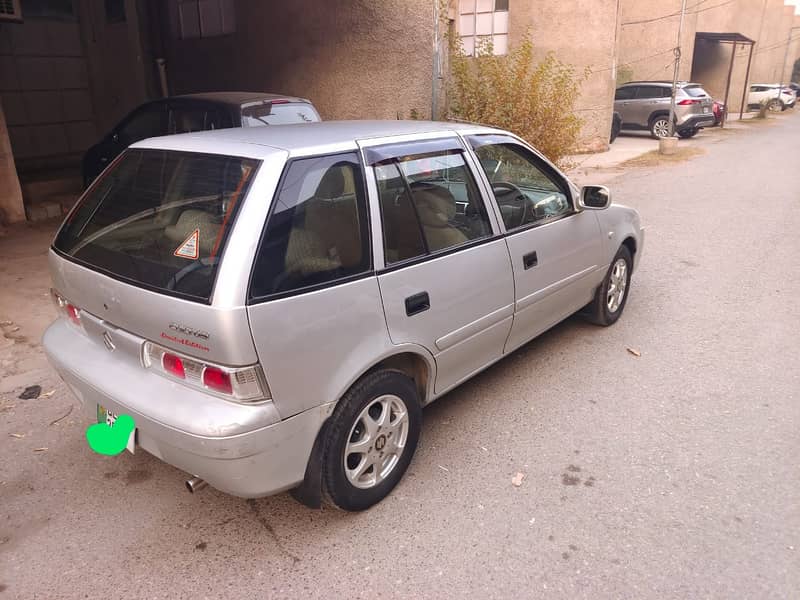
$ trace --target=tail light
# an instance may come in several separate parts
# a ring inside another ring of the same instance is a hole
[[[146,342],[143,347],[142,359],[143,365],[159,374],[182,383],[190,387],[208,392],[229,400],[245,404],[253,404],[270,400],[271,395],[262,370],[259,365],[237,368],[227,367],[204,362],[172,351],[151,342]]]
[[[55,290],[51,288],[51,296],[54,305],[59,315],[65,318],[69,322],[78,328],[83,329],[81,319],[81,311],[79,308],[68,301]]]
[[[678,105],[683,106],[701,104],[702,101],[698,99],[685,99],[678,102]]]

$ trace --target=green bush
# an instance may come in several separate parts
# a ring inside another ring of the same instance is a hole
[[[494,56],[490,42],[481,42],[476,49],[475,57],[465,56],[460,39],[450,40],[450,79],[448,88],[449,116],[454,119],[493,126],[511,131],[528,141],[552,161],[558,163],[575,149],[582,123],[573,110],[581,85],[588,73],[578,77],[573,66],[560,62],[551,52],[538,62],[534,61],[534,45],[529,33],[516,48],[512,48],[507,55]]]

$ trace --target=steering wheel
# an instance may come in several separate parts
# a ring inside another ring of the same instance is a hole
[[[512,198],[512,201],[521,202],[522,210],[521,218],[516,226],[520,226],[526,223],[529,210],[529,199],[519,187],[512,183],[506,181],[492,182],[492,189],[498,201],[498,205],[500,203],[499,196],[504,196],[513,193],[516,195]],[[506,227],[510,229],[512,227]]]
[[[215,256],[196,260],[184,267],[171,277],[166,286],[166,289],[170,290],[174,290],[184,278],[198,269],[216,265],[219,261],[219,257]]]

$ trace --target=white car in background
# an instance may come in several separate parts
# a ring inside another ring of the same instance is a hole
[[[770,111],[777,112],[781,111],[794,107],[797,100],[797,96],[791,88],[785,87],[778,93],[780,86],[779,84],[751,84],[748,99],[748,108],[758,109],[762,102],[766,102]]]

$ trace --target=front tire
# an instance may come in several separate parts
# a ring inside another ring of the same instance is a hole
[[[420,437],[422,413],[415,383],[401,372],[390,370],[380,370],[367,375],[358,382],[344,395],[332,415],[325,439],[322,462],[323,468],[322,478],[325,495],[338,508],[349,511],[365,510],[385,498],[402,478],[412,458]]]
[[[612,261],[601,286],[597,289],[594,299],[584,310],[583,315],[589,321],[600,326],[609,326],[615,323],[622,314],[628,297],[633,264],[632,256],[628,248],[624,244],[620,248]]]
[[[694,137],[699,131],[699,129],[697,128],[693,128],[691,129],[683,130],[678,132],[679,137],[683,139],[686,139]]]

